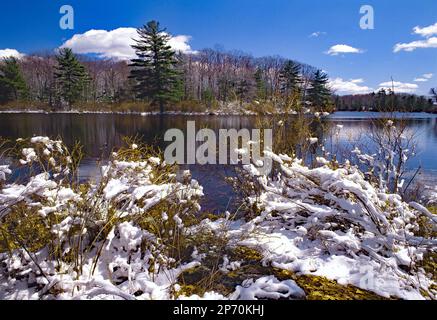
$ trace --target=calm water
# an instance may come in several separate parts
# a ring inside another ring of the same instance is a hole
[[[185,129],[187,120],[196,120],[196,128],[227,129],[255,128],[255,117],[247,116],[177,116],[173,115],[163,116],[120,115],[98,114],[0,114],[0,136],[13,139],[20,137],[30,137],[36,135],[59,136],[69,145],[79,140],[83,145],[86,156],[81,167],[80,173],[81,177],[86,178],[96,176],[96,161],[105,160],[112,149],[123,145],[123,137],[137,135],[145,141],[163,147],[167,146],[163,140],[164,133],[167,129],[174,128]],[[436,115],[418,114],[409,114],[409,127],[417,134],[418,154],[410,163],[411,171],[420,166],[424,169],[421,178],[429,184],[434,184],[437,180],[437,119]],[[204,186],[206,196],[202,204],[203,209],[214,211],[222,211],[232,205],[233,193],[231,188],[224,182],[223,177],[233,171],[229,166],[209,165],[193,165],[188,167],[192,172],[194,177]],[[338,112],[325,121],[343,125],[339,138],[341,145],[354,144],[366,139],[370,121],[368,113]]]

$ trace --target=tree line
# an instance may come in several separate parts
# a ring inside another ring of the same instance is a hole
[[[434,104],[435,98],[415,95],[414,94],[400,93],[396,93],[390,89],[386,90],[382,89],[377,92],[367,94],[336,96],[334,98],[334,102],[336,110],[343,111],[367,111],[390,112],[398,111],[403,112],[428,112],[432,113],[437,112],[437,106]]]

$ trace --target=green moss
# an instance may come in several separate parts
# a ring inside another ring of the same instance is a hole
[[[420,215],[417,220],[418,226],[419,224],[419,229],[414,233],[418,236],[419,236],[427,238],[436,238],[437,236],[437,232],[435,228],[435,224],[429,218],[424,215]],[[437,207],[430,207],[426,208],[433,214],[437,214]]]
[[[235,287],[240,284],[245,280],[249,278],[258,278],[270,273],[271,268],[261,265],[262,256],[258,251],[244,246],[238,246],[234,248],[227,248],[221,254],[220,250],[213,253],[209,253],[201,266],[187,270],[179,277],[179,282],[183,288],[187,288],[199,295],[203,295],[206,291],[214,291],[222,294],[226,296],[235,291]],[[223,255],[227,255],[231,261],[243,261],[239,269],[224,273],[218,269],[218,266],[223,263]],[[185,294],[178,291],[177,295]],[[215,242],[207,242],[210,244]]]
[[[432,213],[437,215],[437,206],[432,206],[427,209]]]
[[[50,241],[51,237],[49,229],[45,223],[44,219],[38,214],[36,208],[28,207],[25,205],[20,203],[11,208],[11,212],[0,222],[0,252],[4,252],[13,250],[24,247],[31,252],[35,252],[46,246]]]
[[[433,280],[437,282],[437,253],[435,252],[426,252],[428,253],[424,254],[423,260],[419,261],[418,262],[418,267],[422,267],[425,271],[426,273],[430,274]]]
[[[229,252],[229,256],[230,256],[232,260],[242,260],[246,262],[253,262],[257,263],[261,261],[263,257],[257,250],[244,246],[237,246],[236,248]]]
[[[176,297],[183,296],[190,296],[196,294],[202,296],[204,293],[201,289],[200,287],[193,285],[181,285],[179,291],[175,293]]]

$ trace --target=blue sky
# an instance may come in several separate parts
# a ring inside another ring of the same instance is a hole
[[[169,0],[152,1],[138,0],[62,0],[45,0],[33,1],[15,0],[2,2],[0,14],[0,50],[13,49],[25,54],[57,48],[75,35],[83,34],[92,29],[110,31],[123,27],[130,28],[137,27],[152,19],[159,20],[171,34],[190,36],[176,39],[184,49],[196,50],[219,45],[227,49],[239,49],[255,56],[278,55],[308,63],[327,71],[339,93],[356,93],[378,88],[393,77],[398,89],[426,95],[430,87],[437,85],[437,26],[424,29],[437,23],[437,0],[408,1],[402,0],[357,1],[353,0],[188,0],[183,1]],[[75,30],[62,30],[59,26],[59,8],[65,4],[71,5],[75,11]],[[361,18],[359,11],[362,5],[372,5],[375,13],[375,30],[363,30],[358,26]],[[79,42],[69,42],[79,53],[99,51],[98,45],[104,45],[88,34]],[[340,53],[336,55],[327,54],[328,49],[337,45],[344,45],[357,49],[359,53]],[[394,46],[403,42],[410,51],[402,50],[394,53]],[[119,32],[110,35],[118,38],[125,33]],[[309,36],[315,32],[321,32],[320,36]],[[117,46],[124,45],[119,38]],[[101,51],[113,50],[110,46]],[[420,27],[416,33],[412,29]],[[415,48],[419,46],[428,48]]]

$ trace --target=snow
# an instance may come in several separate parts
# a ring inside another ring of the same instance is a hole
[[[8,165],[0,165],[0,181],[4,181],[6,180],[6,176],[13,173],[12,172],[11,170],[10,170]]]
[[[227,297],[212,291],[207,292],[202,296],[196,295],[186,296],[182,295],[177,299],[184,300],[248,300],[271,299],[305,299],[305,292],[292,280],[279,281],[274,275],[260,277],[255,280],[251,278],[245,280],[242,284],[237,286],[234,292]]]
[[[254,281],[253,279],[248,279],[243,282],[241,286],[237,286],[236,291],[231,294],[231,299],[246,300],[271,299],[291,298],[300,299],[305,297],[304,291],[292,280],[288,280],[280,281],[273,276],[264,276]]]
[[[105,195],[106,200],[110,200],[119,194],[129,189],[129,187],[125,182],[120,179],[111,179],[107,184],[103,191]]]
[[[223,262],[221,266],[219,268],[222,272],[227,273],[230,271],[232,271],[236,270],[240,268],[243,261],[230,261],[227,255],[224,255],[223,258]]]
[[[48,137],[37,136],[30,139],[31,143],[35,144],[40,143],[45,144],[49,144],[50,142],[50,138]]]
[[[312,145],[317,143],[318,142],[318,138],[314,137],[312,137],[308,139],[309,143]]]
[[[316,157],[317,164],[318,163],[322,165],[326,165],[329,164],[329,161],[322,157]]]
[[[151,157],[150,156],[149,161],[156,165],[160,165],[161,163],[161,159],[157,157]]]
[[[142,238],[145,232],[141,229],[128,222],[124,222],[120,224],[119,223],[118,229],[120,237],[119,238],[120,244],[126,251],[135,250],[141,245]]]
[[[22,151],[23,156],[25,157],[25,161],[28,162],[29,162],[33,161],[37,159],[37,156],[33,148],[24,148]]]

